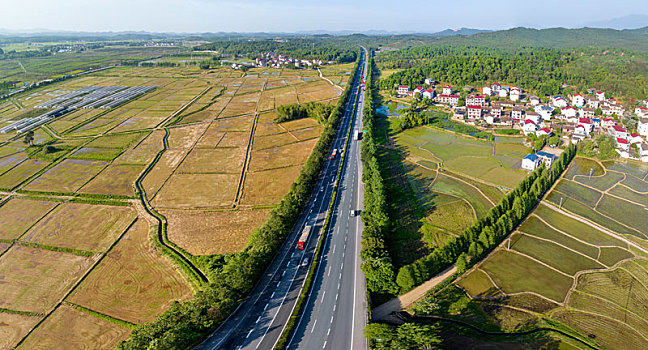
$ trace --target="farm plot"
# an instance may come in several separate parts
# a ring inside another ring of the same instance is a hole
[[[0,188],[5,189],[12,189],[20,184],[47,166],[50,163],[34,159],[27,159],[16,166],[10,170],[1,175],[0,176]]]
[[[154,131],[138,144],[125,152],[115,159],[113,163],[134,164],[148,164],[153,160],[158,152],[163,149],[162,142],[164,134],[162,131]]]
[[[231,100],[219,116],[219,118],[223,118],[254,113],[257,108],[257,103],[260,97],[260,93],[252,93],[233,97]]]
[[[266,205],[279,203],[281,199],[288,191],[293,182],[295,181],[301,170],[301,165],[297,165],[275,169],[247,172],[243,188],[243,192],[240,203],[242,205]]]
[[[84,204],[78,203],[63,203],[44,217],[26,233],[21,238],[21,240],[52,246],[91,251],[104,251],[121,235],[136,216],[136,211],[129,207]]]
[[[317,141],[316,139],[308,140],[307,141],[297,142],[279,147],[273,147],[260,150],[253,150],[251,153],[251,157],[249,169],[251,171],[258,171],[290,166],[304,163],[310,154]]]
[[[11,349],[27,334],[29,330],[33,328],[40,319],[40,317],[30,316],[0,312],[0,338],[0,348],[5,349]]]
[[[189,153],[182,163],[177,169],[176,174],[184,173],[205,174],[209,173],[216,174],[240,174],[241,172],[245,156],[245,148],[227,148],[205,149],[196,148]]]
[[[59,348],[72,349],[102,349],[115,348],[121,340],[126,340],[132,331],[127,328],[91,315],[67,305],[61,305],[32,333],[31,333],[17,349],[55,349]]]
[[[168,261],[159,255],[149,238],[149,226],[144,220],[137,220],[97,266],[92,271],[67,300],[71,302],[116,318],[135,323],[150,322],[160,313],[166,310],[174,300],[182,301],[188,298],[193,294],[187,282],[173,267]]]
[[[0,239],[13,239],[17,238],[55,207],[60,203],[54,202],[30,200],[16,198],[12,198],[0,207]]]
[[[140,173],[144,169],[144,165],[112,164],[108,166],[79,190],[78,193],[112,196],[121,196],[134,197],[134,183]]]
[[[183,208],[187,209],[196,208],[214,208],[231,207],[234,201],[240,176],[239,174],[173,174],[161,189],[152,202],[153,205],[160,208]]]
[[[34,180],[29,183],[24,189],[29,191],[56,192],[71,193],[75,192],[96,175],[106,166],[107,162],[75,159],[65,159],[60,163],[51,168]]]
[[[0,307],[13,310],[40,313],[44,313],[53,307],[56,303],[87,270],[95,259],[72,254],[28,247],[16,244],[0,257],[0,274],[3,278],[3,287],[0,291]]]
[[[194,255],[228,254],[240,251],[244,248],[251,233],[266,220],[270,209],[240,209],[238,210],[214,211],[197,211],[163,210],[159,211],[167,218],[169,229],[169,239]]]

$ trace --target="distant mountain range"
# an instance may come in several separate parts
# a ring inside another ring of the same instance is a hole
[[[643,28],[648,26],[648,15],[630,15],[616,18],[610,20],[590,22],[585,25],[587,27],[600,28],[623,29],[630,29]]]

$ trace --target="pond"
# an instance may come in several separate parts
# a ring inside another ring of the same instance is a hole
[[[378,113],[387,116],[399,116],[401,115],[397,112],[403,109],[409,108],[409,106],[401,103],[398,103],[391,101],[384,105],[381,106],[376,109],[377,114]]]

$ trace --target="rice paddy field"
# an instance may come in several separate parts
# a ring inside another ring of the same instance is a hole
[[[192,65],[176,67],[117,67],[32,90],[0,104],[0,126],[38,113],[33,106],[86,86],[157,86],[154,90],[113,109],[78,109],[35,129],[31,145],[15,133],[0,134],[0,299],[0,348],[41,349],[64,348],[112,348],[131,333],[125,325],[149,322],[175,302],[192,298],[196,285],[169,259],[160,254],[154,243],[156,227],[143,209],[135,184],[140,176],[147,206],[162,214],[168,222],[166,237],[188,255],[226,255],[242,250],[252,232],[265,222],[268,214],[290,188],[319,137],[323,127],[310,118],[275,125],[275,107],[285,104],[310,102],[335,103],[343,90],[319,77],[319,72],[252,68],[245,73],[227,68],[204,70]]]
[[[392,218],[397,218],[396,233],[390,237],[394,260],[397,265],[404,265],[427,253],[436,246],[442,246],[449,237],[456,236],[475,220],[484,216],[502,197],[506,192],[526,176],[526,172],[519,169],[520,159],[526,155],[527,150],[517,139],[497,137],[495,141],[488,141],[435,128],[424,126],[394,132],[390,124],[393,118],[386,118],[381,128],[389,135],[382,145],[381,165],[385,171],[387,189],[390,196]]]
[[[560,324],[581,334],[583,338],[609,349],[643,349],[648,341],[648,284],[648,226],[646,220],[648,205],[646,198],[648,168],[642,163],[614,161],[600,162],[592,159],[576,158],[566,173],[540,204],[503,244],[457,281],[455,285],[459,287],[483,309],[498,307],[513,308],[524,313],[532,325]],[[532,297],[536,300],[521,305],[511,298],[521,296]],[[492,318],[502,329],[513,330],[517,329]]]

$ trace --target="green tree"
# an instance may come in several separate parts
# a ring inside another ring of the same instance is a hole
[[[33,144],[34,138],[34,132],[31,130],[25,134],[23,141],[23,143],[27,144],[30,146],[34,145]]]

